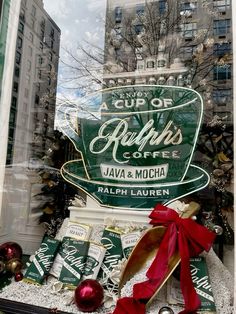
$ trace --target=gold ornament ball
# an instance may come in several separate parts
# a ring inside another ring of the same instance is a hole
[[[10,260],[6,263],[6,270],[9,271],[14,274],[17,273],[18,273],[22,270],[23,266],[23,265],[22,261],[18,258],[14,258]]]
[[[55,186],[55,182],[53,180],[49,180],[47,183],[48,187],[51,188]]]

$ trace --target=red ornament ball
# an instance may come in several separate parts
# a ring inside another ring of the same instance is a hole
[[[91,279],[87,279],[83,281],[77,286],[74,297],[75,301],[75,302],[79,310],[83,312],[92,312],[96,310],[102,303],[104,295],[102,287],[98,281]]]
[[[15,273],[14,277],[16,282],[18,282],[22,280],[23,278],[23,274],[20,272],[16,273]]]
[[[14,258],[18,258],[21,259],[22,257],[22,249],[20,245],[15,242],[7,242],[0,245],[0,257],[1,255],[4,259],[4,260],[8,261]]]

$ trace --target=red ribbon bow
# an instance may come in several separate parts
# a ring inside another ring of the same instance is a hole
[[[165,279],[165,277],[169,269],[169,260],[178,250],[181,258],[180,283],[185,305],[185,309],[179,313],[184,314],[196,313],[196,310],[200,307],[201,303],[193,285],[191,276],[189,259],[190,257],[199,255],[204,250],[208,252],[215,238],[215,234],[204,227],[198,224],[193,220],[189,218],[180,218],[177,212],[165,206],[158,204],[154,209],[150,215],[151,221],[150,223],[154,226],[162,225],[167,227],[165,234],[157,252],[156,256],[146,274],[148,280],[144,282],[133,285],[133,297],[127,297],[119,299],[113,314],[145,314],[145,305]]]

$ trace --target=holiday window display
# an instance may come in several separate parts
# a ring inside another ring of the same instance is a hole
[[[75,294],[74,290],[68,290],[64,284],[60,283],[55,277],[51,275],[44,280],[43,285],[36,286],[28,283],[20,282],[16,288],[14,283],[6,287],[0,295],[15,300],[41,306],[44,304],[50,308],[56,308],[64,312],[75,313],[80,313],[82,309],[78,310],[75,301]],[[218,261],[213,252],[210,252],[206,257],[215,298],[216,302],[216,306],[219,313],[229,313],[231,296],[227,281],[228,275],[222,264]],[[161,314],[168,306],[175,314],[183,309],[182,305],[169,303],[168,294],[165,290],[166,284],[162,288],[158,293],[155,299],[150,303],[146,309],[146,313],[155,313],[159,310]],[[146,273],[150,267],[151,261],[147,259],[145,255],[140,254],[146,261],[139,270],[138,272],[132,274],[131,278],[120,287],[120,297],[128,296],[132,297],[133,286],[147,280]],[[107,289],[107,285],[103,287],[104,298],[102,304],[97,300],[94,301],[94,305],[100,305],[94,313],[112,313],[117,299],[117,294],[112,294],[111,289]],[[115,277],[118,283],[122,273],[126,273],[123,269],[125,266],[125,260],[119,262],[111,271],[110,275],[114,281]],[[95,241],[99,241],[98,234],[102,234],[105,226],[101,225],[98,233],[95,227],[90,236],[90,240]],[[181,215],[188,208],[187,204],[180,204],[178,200],[177,205],[173,204],[174,208],[182,208]],[[221,280],[220,288],[218,283],[219,281],[218,273],[219,268],[225,281]],[[155,246],[155,251],[147,242],[146,249],[153,253],[157,251]],[[129,227],[134,228],[133,224],[123,229],[124,232],[130,233]],[[121,226],[113,225],[114,229],[122,230]],[[161,241],[164,234],[162,232],[158,245],[165,242]],[[132,272],[132,268],[129,267],[125,269]],[[135,265],[140,265],[138,259]],[[144,235],[149,232],[149,228],[148,231],[144,231]],[[82,277],[81,285],[85,279]],[[227,312],[225,309],[225,304],[227,304]],[[64,228],[64,234],[66,234],[66,228]],[[134,252],[140,251],[135,248]],[[47,305],[46,300],[50,300]],[[110,224],[106,226],[111,228]],[[177,291],[179,292],[179,285]],[[18,293],[15,292],[17,288]],[[167,283],[171,278],[170,276]],[[162,225],[160,228],[163,229]]]
[[[8,294],[8,297],[16,299],[22,302],[30,302],[39,306],[43,304],[46,304],[43,298],[51,300],[48,306],[52,308],[63,310],[63,312],[80,313],[82,309],[78,310],[75,304],[75,294],[74,290],[67,290],[65,285],[61,284],[57,279],[50,275],[44,282],[43,285],[37,286],[31,284],[27,284],[23,282],[18,283],[17,294],[12,295],[11,289],[15,290],[17,286],[11,285],[5,288],[3,295]],[[227,278],[227,274],[221,265],[213,256],[213,251],[206,257],[208,263],[211,280],[216,302],[217,310],[221,313],[231,313],[224,310],[224,304],[230,305],[230,293],[226,283],[223,281],[219,289],[218,284],[219,279],[217,272],[220,266],[224,278]],[[150,303],[146,309],[146,313],[155,313],[159,310],[161,314],[168,307],[175,313],[177,313],[183,309],[182,305],[169,303],[168,297],[168,293],[165,292],[166,285],[164,285],[157,295],[155,299]],[[132,297],[132,292],[133,286],[147,279],[145,272],[146,273],[150,267],[150,261],[146,260],[146,265],[145,262],[138,273],[132,274],[131,278],[122,287],[120,293],[120,297],[128,296]],[[117,299],[117,294],[111,294],[111,290],[107,290],[107,287],[103,287],[104,299],[102,305],[96,299],[93,305],[100,304],[100,306],[96,309],[96,313],[112,313]],[[114,278],[121,278],[122,269],[122,265],[118,265],[109,274]],[[98,241],[97,232],[92,233],[90,240],[94,240],[94,235]],[[25,291],[30,294],[31,302],[25,294]],[[122,231],[130,233],[128,226]],[[118,228],[121,229],[121,226],[113,225],[114,229]],[[100,231],[101,233],[105,226],[100,226]],[[41,296],[38,302],[33,295],[37,295],[37,299]],[[150,246],[145,249],[148,250],[153,251]],[[178,202],[178,206],[172,206],[180,208],[180,202]],[[125,260],[121,263],[125,268]],[[186,209],[187,207],[185,204],[181,207]],[[82,277],[81,284],[82,284],[84,280]],[[149,229],[144,233],[144,234],[148,233]],[[139,264],[138,259],[135,264]],[[163,243],[160,239],[159,244]],[[128,267],[127,270],[133,270]],[[178,294],[180,289],[178,285]],[[64,230],[64,234],[66,234],[66,230]],[[171,279],[171,276],[167,282]]]
[[[60,257],[55,278],[49,276],[40,288],[44,290],[45,286],[54,294],[67,295],[65,302],[68,307],[65,311],[76,311],[70,307],[75,299],[80,311],[95,311],[99,313],[151,313],[169,311],[188,313],[196,311],[201,305],[192,284],[189,262],[189,257],[200,254],[204,249],[208,251],[215,235],[189,218],[181,218],[184,213],[189,217],[194,213],[187,213],[192,204],[181,204],[182,212],[176,213],[173,209],[173,201],[204,188],[209,183],[209,176],[203,169],[191,163],[199,131],[203,108],[202,100],[199,94],[188,88],[160,86],[129,86],[120,88],[109,89],[85,98],[82,105],[67,107],[61,106],[58,112],[58,118],[62,130],[70,139],[83,158],[68,162],[62,166],[61,174],[65,179],[85,192],[98,202],[104,212],[106,207],[117,208],[127,211],[131,209],[140,210],[155,208],[150,215],[151,223],[155,226],[142,235],[143,224],[130,230],[121,225],[100,227],[99,235],[93,236],[93,229],[81,223],[79,228],[75,227],[73,221],[69,222],[63,235],[58,253]],[[154,299],[165,287],[164,283],[170,278],[181,259],[181,285],[185,303],[185,310],[177,305],[168,303],[167,295],[156,303]],[[105,296],[103,301],[94,298],[95,282],[89,287],[70,291],[65,288],[82,287],[87,275],[86,265],[99,266],[93,279],[103,287],[99,294]],[[90,242],[104,247],[103,253],[97,261],[89,255]],[[83,111],[83,104],[94,109],[89,111]],[[92,303],[91,307],[85,305],[87,296]],[[81,235],[87,235],[87,239],[80,239]],[[80,273],[71,265],[79,267]],[[70,250],[73,245],[74,254]],[[80,255],[82,247],[85,251]],[[82,294],[89,290],[88,295]],[[134,263],[134,256],[138,257]]]

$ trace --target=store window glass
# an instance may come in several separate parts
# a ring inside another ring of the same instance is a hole
[[[15,126],[16,117],[16,113],[15,110],[12,110],[10,113],[10,117],[9,121],[12,126]]]
[[[34,40],[34,36],[33,33],[30,32],[29,35],[29,40],[32,44]]]
[[[27,71],[30,72],[31,70],[31,64],[32,64],[30,60],[27,60]]]
[[[24,31],[24,24],[23,23],[19,23],[19,30],[22,34]]]
[[[145,4],[143,3],[141,4],[137,4],[136,7],[136,13],[138,16],[142,16],[144,13],[145,8]]]
[[[25,21],[25,11],[22,7],[20,14],[20,18],[24,23]]]
[[[223,56],[222,57],[226,55],[226,54],[230,54],[232,49],[232,45],[231,42],[227,42],[225,43],[218,43],[214,44],[214,54],[219,56]]]
[[[18,77],[20,76],[20,69],[17,65],[15,68],[15,76]]]
[[[14,82],[13,86],[13,90],[16,94],[18,91],[18,86],[19,86],[18,82]]]
[[[231,66],[232,65],[229,64],[225,65],[215,66],[213,70],[214,80],[227,80],[231,79]]]
[[[26,74],[25,78],[27,86],[28,85],[30,84],[30,75],[28,74]]]
[[[55,313],[139,314],[195,313],[233,314],[234,288],[234,102],[234,39],[233,18],[236,2],[228,0],[201,1],[175,0],[1,0],[0,5],[0,115],[1,137],[0,162],[0,313]],[[83,295],[89,291],[89,303]]]
[[[217,35],[225,35],[230,32],[231,22],[231,20],[230,19],[227,19],[223,20],[215,20],[214,23],[214,34]]]
[[[218,10],[220,12],[225,12],[226,10],[230,10],[231,4],[230,5],[230,0],[215,0],[214,2],[213,0],[213,5],[214,9]]]
[[[11,107],[16,109],[17,102],[17,98],[13,96],[12,99]]]
[[[168,5],[166,0],[160,0],[159,3],[159,12],[160,14],[164,14],[166,12],[167,6]]]
[[[192,1],[190,2],[186,2],[180,3],[180,8],[181,14],[185,14],[190,13],[195,10],[196,10],[197,6],[197,2]]]
[[[18,37],[17,41],[17,45],[18,49],[21,49],[22,47],[22,38],[20,37]]]
[[[25,8],[27,5],[27,0],[22,0],[22,6]]]
[[[196,45],[189,45],[185,47],[182,47],[180,50],[181,57],[187,60],[191,60],[193,55],[194,55],[195,52],[197,47]]]
[[[50,35],[51,38],[54,38],[54,34],[55,34],[54,28],[51,28]]]
[[[49,60],[52,61],[53,55],[50,51],[49,54]]]
[[[32,6],[32,11],[31,12],[34,17],[36,16],[36,7],[34,6]]]
[[[196,35],[197,31],[197,24],[195,23],[184,23],[186,24],[182,24],[181,26],[184,38],[188,39],[192,38]]]
[[[38,64],[41,66],[43,63],[43,57],[40,55],[39,54],[38,60]]]
[[[21,61],[21,53],[17,51],[16,54],[16,63],[19,65]]]
[[[116,23],[120,23],[122,19],[122,8],[120,7],[116,7],[115,10],[115,21]]]
[[[217,89],[213,90],[213,99],[218,105],[219,106],[226,106],[228,101],[232,98],[232,90],[229,88],[226,89],[224,88],[220,89]]]
[[[31,29],[34,29],[35,23],[35,22],[34,18],[30,18],[29,24]]]
[[[32,57],[32,54],[33,50],[31,46],[28,46],[28,52],[30,57]]]
[[[134,30],[135,28],[135,32],[137,35],[141,33],[143,29],[143,25],[141,24],[137,24],[136,26],[135,24]]]
[[[43,41],[45,40],[45,34],[44,29],[41,29],[40,32],[40,40]]]

